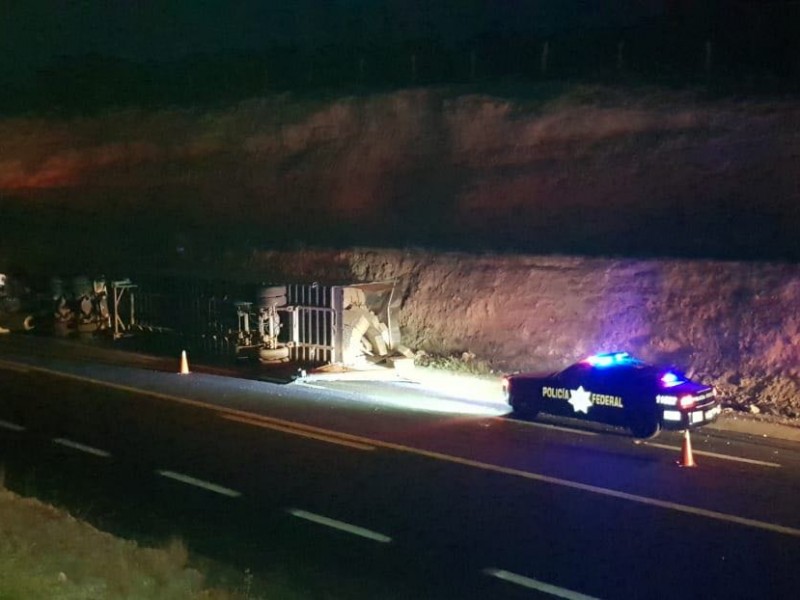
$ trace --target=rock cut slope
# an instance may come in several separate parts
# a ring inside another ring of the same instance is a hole
[[[558,369],[595,352],[625,350],[650,361],[674,365],[718,386],[727,406],[793,419],[800,418],[800,265],[701,260],[646,260],[517,255],[447,253],[370,249],[350,251],[253,252],[242,275],[257,273],[277,277],[304,277],[324,282],[396,280],[402,298],[401,329],[405,345],[441,356],[468,353],[499,371]]]

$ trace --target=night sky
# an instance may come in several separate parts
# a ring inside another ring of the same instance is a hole
[[[685,42],[695,45],[709,39],[728,48],[721,56],[779,70],[788,61],[790,70],[799,68],[800,43],[796,34],[800,21],[800,3],[786,0],[539,0],[34,0],[6,0],[0,4],[0,75],[9,83],[41,76],[42,71],[90,56],[136,63],[166,63],[236,53],[260,60],[278,45],[300,53],[327,53],[331,47],[347,48],[366,56],[380,48],[405,56],[410,48],[425,42],[449,52],[471,48],[486,56],[505,43],[503,62],[509,54],[524,54],[519,45],[540,43],[544,39],[597,37],[605,34],[604,46],[625,39],[647,43],[666,33],[653,57],[669,58]]]
[[[665,13],[665,0],[445,0],[228,0],[6,0],[0,8],[0,67],[7,73],[20,73],[51,63],[55,58],[93,53],[135,60],[170,60],[194,53],[213,53],[228,50],[256,51],[276,42],[316,45],[335,42],[363,42],[388,37],[432,37],[451,44],[488,32],[538,31],[545,32],[579,28],[630,25]]]

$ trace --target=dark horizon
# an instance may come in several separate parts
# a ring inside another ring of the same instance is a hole
[[[401,46],[424,39],[446,48],[475,44],[481,39],[542,37],[589,34],[600,31],[628,32],[647,27],[668,27],[685,35],[721,41],[726,39],[783,49],[788,54],[799,45],[793,33],[800,22],[800,6],[790,1],[651,0],[509,0],[341,0],[240,1],[235,7],[223,0],[212,0],[202,3],[173,0],[154,2],[55,3],[50,0],[34,0],[6,5],[0,12],[0,73],[23,78],[66,59],[91,55],[136,62],[170,62],[197,55],[212,55],[238,52],[257,55],[277,45],[308,51],[329,46],[346,47]]]
[[[436,38],[446,46],[487,35],[525,33],[550,34],[568,30],[632,26],[648,19],[675,14],[662,0],[624,0],[613,3],[599,1],[555,0],[523,1],[501,0],[330,0],[324,3],[313,0],[249,1],[236,3],[235,7],[223,0],[213,0],[203,3],[169,0],[158,2],[55,3],[45,0],[32,0],[4,7],[0,27],[1,67],[17,69],[45,67],[59,57],[95,54],[136,61],[174,60],[198,53],[212,54],[229,51],[257,52],[275,44],[307,47]]]
[[[0,37],[6,62],[18,56],[21,68],[38,57],[54,61],[14,87],[7,79],[6,94],[0,97],[0,115],[43,114],[69,129],[72,114],[113,114],[112,108],[136,108],[136,124],[113,135],[138,142],[138,128],[152,108],[191,107],[181,118],[210,108],[235,115],[240,101],[292,91],[291,105],[282,108],[286,122],[293,122],[298,111],[356,96],[356,104],[382,92],[452,85],[421,104],[425,133],[442,127],[444,113],[436,108],[460,93],[508,99],[522,108],[560,101],[563,94],[588,104],[628,104],[632,87],[656,85],[655,102],[667,88],[697,85],[713,96],[735,97],[777,91],[796,91],[800,72],[800,38],[787,36],[795,19],[777,17],[800,14],[800,3],[651,1],[633,16],[609,10],[607,2],[561,2],[560,7],[584,7],[552,22],[561,24],[558,35],[542,21],[518,18],[553,2],[416,1],[408,19],[386,19],[408,5],[400,0],[379,4],[345,0],[331,4],[343,15],[358,15],[347,27],[386,35],[379,42],[345,34],[334,18],[328,36],[319,38],[317,51],[304,51],[303,43],[317,39],[287,29],[285,46],[266,35],[259,50],[232,34],[231,23],[250,18],[253,32],[260,30],[255,3],[245,3],[241,13],[219,19],[210,38],[202,35],[221,3],[210,2],[189,19],[185,2],[166,3],[175,9],[161,28],[140,39],[134,35],[148,20],[164,17],[150,4],[137,7],[121,1],[85,10],[93,17],[76,24],[84,8],[67,5],[43,15],[42,28],[30,29],[36,15],[19,6],[6,9],[0,25],[10,37]],[[322,245],[341,247],[377,243],[442,249],[695,257],[760,260],[800,260],[793,222],[791,180],[773,161],[784,156],[765,141],[763,166],[778,192],[763,191],[763,185],[749,197],[729,187],[721,149],[711,148],[697,160],[720,169],[709,171],[725,189],[694,207],[691,193],[661,199],[656,214],[637,214],[638,224],[622,237],[589,226],[555,234],[552,225],[570,216],[539,211],[529,222],[510,212],[504,231],[493,231],[482,218],[465,235],[464,226],[446,226],[465,175],[456,169],[445,177],[431,159],[442,154],[437,141],[408,167],[381,179],[379,216],[391,225],[390,235],[374,232],[375,220],[343,228],[330,226],[330,214],[321,212],[314,221],[285,209],[288,204],[326,208],[330,199],[297,175],[310,153],[247,170],[251,156],[221,144],[214,167],[172,152],[176,139],[148,145],[102,144],[111,117],[58,148],[47,137],[26,163],[10,145],[6,177],[35,195],[38,187],[60,189],[67,199],[52,211],[40,197],[32,204],[10,183],[0,196],[0,211],[20,229],[4,241],[26,243],[32,230],[48,240],[80,231],[88,217],[102,224],[95,236],[75,241],[75,253],[92,259],[96,240],[126,239],[126,228],[136,223],[160,233],[160,240],[148,233],[135,243],[153,255],[174,250],[173,236],[183,237],[199,252],[209,239],[256,247]],[[470,17],[456,29],[465,44],[448,46],[442,33],[422,26],[453,15],[446,8],[466,5]],[[114,38],[106,30],[79,42],[79,32],[111,15],[110,25],[138,10],[139,19]],[[310,33],[327,23],[315,2],[297,0],[285,13],[321,17]],[[145,165],[136,186],[103,187],[103,176],[134,177],[136,165]],[[681,163],[671,185],[678,186],[695,167],[686,153],[676,152],[670,159]],[[588,222],[605,223],[612,233],[616,225],[602,206],[589,206]],[[229,213],[254,212],[238,221],[220,217],[219,194],[238,208]],[[579,89],[583,83],[620,84],[614,92]],[[81,173],[82,161],[103,163],[108,151],[111,166]],[[86,214],[64,207],[89,198],[97,201]],[[188,23],[199,25],[194,38],[173,35]],[[766,194],[781,206],[768,209],[754,200]],[[129,44],[161,39],[144,53]],[[269,202],[289,216],[275,217],[262,207]],[[212,216],[198,214],[197,199],[203,199]],[[70,48],[81,51],[73,56],[46,54]],[[43,42],[38,55],[24,53],[37,42]],[[268,110],[256,114],[262,123],[272,121]],[[523,29],[537,26],[541,34],[527,36]],[[543,49],[549,50],[547,69],[542,68]],[[526,198],[522,182],[512,193]],[[342,147],[325,162],[348,153]],[[364,167],[361,156],[346,165]],[[755,15],[754,19],[736,21],[743,14]],[[388,32],[374,23],[390,24]],[[749,38],[739,35],[750,26]],[[102,53],[117,47],[117,55]]]

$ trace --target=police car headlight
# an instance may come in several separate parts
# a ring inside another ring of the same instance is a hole
[[[680,408],[687,409],[691,408],[695,404],[695,400],[692,396],[686,395],[680,397],[678,403]]]

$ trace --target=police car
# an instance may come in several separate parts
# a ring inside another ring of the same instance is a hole
[[[692,381],[676,370],[659,367],[640,361],[624,351],[594,355],[559,372],[547,374],[527,373],[508,375],[503,379],[503,390],[507,401],[517,415],[533,418],[540,412],[627,427],[636,438],[653,438],[664,428],[681,430],[694,428],[714,422],[721,410],[714,387]]]

